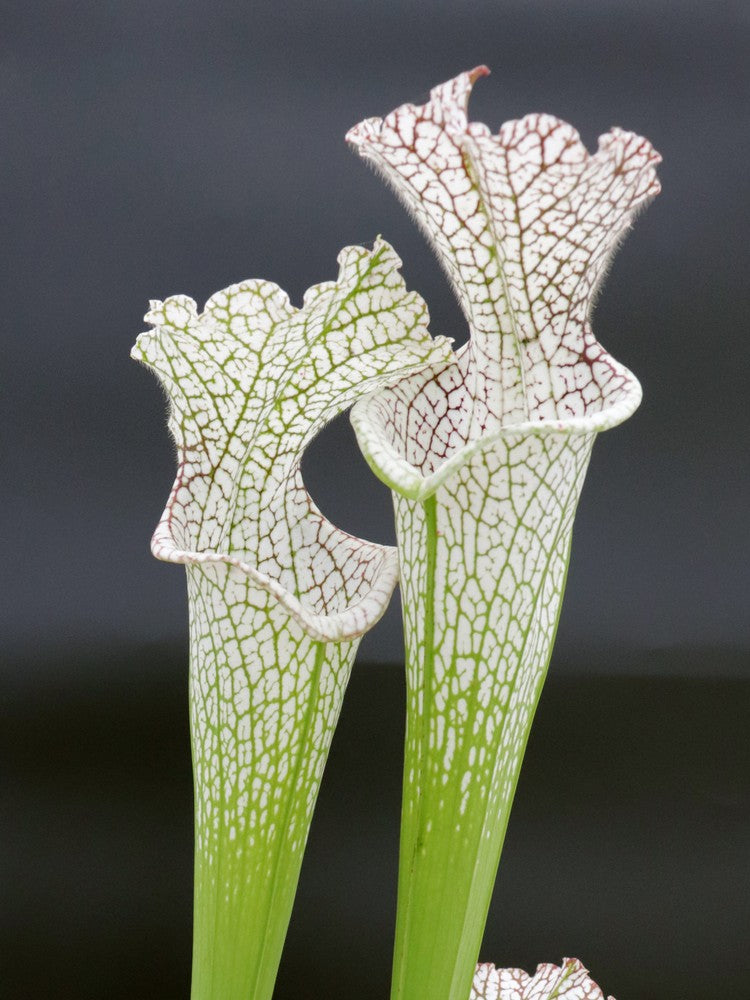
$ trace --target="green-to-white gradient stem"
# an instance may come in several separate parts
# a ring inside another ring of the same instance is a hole
[[[392,1000],[465,1000],[469,995],[514,794],[533,716],[542,689],[556,629],[567,568],[573,517],[594,435],[546,441],[516,441],[494,455],[477,455],[454,477],[423,502],[396,497],[406,639],[408,700],[397,922]],[[551,500],[543,483],[554,478],[563,489]]]
[[[192,1000],[271,1000],[299,876],[303,854],[322,773],[358,642],[324,643],[307,636],[299,626],[272,606],[253,612],[254,658],[230,663],[222,649],[209,642],[204,614],[207,582],[202,567],[191,567],[191,669],[190,694],[195,796],[195,865]],[[264,631],[275,652],[276,660],[261,659]],[[252,657],[251,643],[242,644]],[[211,607],[216,612],[216,589]]]

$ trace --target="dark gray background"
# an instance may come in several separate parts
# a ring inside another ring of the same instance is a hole
[[[471,115],[492,125],[537,109],[574,122],[589,146],[614,123],[645,134],[663,154],[662,195],[646,210],[617,256],[593,320],[599,340],[641,378],[646,399],[634,419],[599,438],[577,523],[571,571],[559,639],[561,648],[642,649],[674,645],[749,646],[747,505],[750,494],[747,324],[750,7],[743,2],[415,2],[219,3],[127,2],[15,4],[6,9],[1,48],[3,240],[6,248],[3,354],[0,391],[3,462],[0,502],[5,591],[0,607],[0,635],[13,645],[182,637],[187,610],[181,571],[152,561],[147,544],[171,485],[175,462],[164,424],[165,403],[154,379],[127,357],[149,299],[183,291],[202,303],[210,293],[244,277],[262,276],[280,283],[298,304],[307,285],[334,276],[339,247],[384,235],[401,253],[407,282],[429,301],[433,332],[464,338],[464,322],[434,259],[394,196],[344,145],[343,134],[356,121],[426,97],[429,87],[484,60],[494,74],[477,85]],[[380,541],[392,539],[389,497],[366,469],[344,419],[314,445],[305,465],[308,481],[324,512],[343,526]],[[395,661],[401,658],[400,621],[396,609],[364,643],[365,657]]]
[[[5,252],[0,408],[0,581],[0,770],[9,772],[0,789],[0,989],[15,997],[167,1000],[187,997],[190,945],[191,803],[186,701],[186,598],[182,571],[151,559],[147,542],[168,495],[175,467],[161,390],[128,356],[149,298],[183,292],[201,302],[218,288],[253,275],[277,281],[299,303],[308,285],[335,276],[338,249],[383,234],[403,256],[405,280],[429,302],[433,331],[464,339],[464,322],[434,259],[393,195],[344,147],[343,134],[357,120],[427,96],[430,86],[484,61],[494,72],[476,88],[471,116],[490,125],[539,109],[574,122],[589,147],[614,123],[642,133],[663,153],[662,191],[621,248],[593,319],[600,341],[640,376],[646,397],[638,415],[597,442],[578,518],[559,639],[520,785],[482,957],[524,967],[578,953],[617,1000],[740,1000],[747,995],[750,864],[750,719],[748,306],[750,5],[738,2],[635,0],[257,3],[138,0],[73,2],[3,3],[0,47],[2,236]],[[403,704],[399,615],[397,605],[364,641],[324,784],[279,983],[278,998],[386,997],[393,925]],[[314,443],[304,467],[312,492],[331,519],[367,537],[392,540],[389,496],[365,468],[344,418]]]

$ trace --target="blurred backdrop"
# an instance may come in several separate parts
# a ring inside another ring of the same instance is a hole
[[[596,336],[643,381],[644,403],[634,418],[598,439],[578,516],[558,643],[511,830],[484,958],[525,966],[578,953],[619,1000],[744,996],[748,976],[750,771],[745,735],[750,717],[748,306],[750,7],[742,0],[474,0],[286,3],[186,0],[4,4],[0,62],[3,151],[0,162],[5,254],[0,392],[2,596],[0,610],[1,769],[4,773],[0,975],[14,997],[187,997],[190,923],[190,782],[186,710],[186,598],[182,571],[152,560],[147,543],[172,485],[174,458],[157,381],[127,357],[150,299],[185,292],[201,303],[214,291],[249,276],[275,280],[298,305],[307,286],[335,276],[338,249],[384,235],[403,257],[405,281],[428,301],[434,332],[465,340],[464,321],[434,258],[393,194],[344,146],[343,135],[356,121],[426,97],[431,86],[483,61],[494,73],[476,86],[470,115],[492,126],[530,111],[549,111],[576,125],[590,149],[612,124],[642,133],[663,153],[662,190],[618,253],[593,318]],[[280,984],[284,996],[386,995],[393,904],[402,714],[400,618],[397,603],[365,640],[317,820]],[[303,466],[310,490],[331,520],[364,537],[392,542],[390,499],[360,458],[345,417],[316,439]]]

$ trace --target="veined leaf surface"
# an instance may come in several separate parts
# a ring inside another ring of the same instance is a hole
[[[383,119],[368,119],[350,131],[348,141],[383,174],[427,234],[452,283],[469,326],[470,341],[443,366],[410,375],[356,404],[351,417],[362,451],[374,472],[394,490],[403,594],[408,686],[407,732],[393,1000],[464,1000],[469,992],[522,758],[552,649],[565,582],[574,516],[596,432],[620,423],[636,409],[641,395],[637,379],[598,344],[589,325],[593,300],[612,253],[639,208],[659,190],[654,169],[660,158],[645,139],[616,128],[601,139],[596,153],[589,155],[573,128],[549,115],[535,114],[503,125],[496,135],[467,119],[467,102],[473,83],[488,71],[483,66],[435,88],[425,106],[404,105]]]
[[[333,526],[318,510],[304,487],[299,468],[303,449],[316,432],[365,392],[402,373],[445,358],[449,345],[429,340],[423,301],[405,290],[394,251],[380,239],[372,251],[352,246],[341,252],[339,279],[312,287],[297,310],[277,286],[265,281],[246,281],[213,295],[200,315],[193,300],[180,295],[152,304],[146,320],[155,328],[139,337],[132,354],[157,373],[171,399],[170,426],[178,448],[178,476],[151,545],[156,557],[187,566],[191,633],[191,721],[195,783],[196,839],[193,1000],[265,1000],[271,996],[317,791],[359,638],[383,614],[398,576],[396,550],[357,539]]]
[[[550,963],[539,965],[533,977],[520,969],[499,969],[490,964],[482,964],[477,967],[472,986],[470,1000],[605,1000],[604,993],[590,977],[587,969],[576,959],[564,958],[561,968]],[[606,1000],[615,1000],[610,996]]]

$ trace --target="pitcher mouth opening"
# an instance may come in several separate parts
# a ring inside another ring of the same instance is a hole
[[[397,411],[415,403],[423,393],[425,386],[404,380],[393,386],[372,393],[358,402],[351,411],[351,421],[361,449],[368,463],[377,476],[396,492],[412,500],[425,500],[475,455],[493,448],[501,441],[527,437],[564,436],[568,437],[593,435],[618,425],[632,415],[643,397],[640,383],[630,371],[608,356],[607,363],[621,379],[620,386],[612,395],[599,401],[600,405],[581,415],[547,417],[510,422],[475,438],[456,432],[455,443],[440,456],[426,448],[423,462],[415,462],[407,456],[408,435],[397,433],[398,423]],[[431,429],[435,437],[439,437],[440,422],[449,418],[445,413]],[[411,398],[404,394],[411,390]]]
[[[313,639],[323,642],[342,642],[358,639],[383,616],[398,581],[398,557],[396,548],[362,540],[333,528],[344,542],[351,539],[352,552],[337,568],[337,575],[348,573],[359,578],[353,590],[348,596],[340,589],[324,601],[321,593],[311,600],[309,595],[299,595],[269,572],[263,572],[242,556],[218,549],[196,549],[181,546],[175,537],[172,520],[173,506],[171,496],[151,539],[151,553],[160,560],[202,570],[209,574],[225,574],[224,586],[231,586],[231,577],[238,586],[250,586],[259,592],[258,597],[277,604]],[[179,480],[173,492],[179,488]]]

